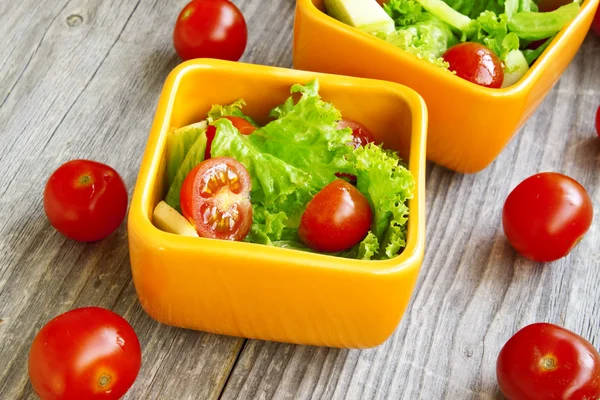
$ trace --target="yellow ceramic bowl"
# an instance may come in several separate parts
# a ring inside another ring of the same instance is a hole
[[[515,85],[502,89],[491,89],[478,86],[451,74],[384,41],[346,25],[325,14],[323,0],[297,0],[295,22],[293,58],[294,68],[315,71],[387,80],[403,84],[416,90],[425,100],[429,113],[429,124],[427,154],[429,160],[459,172],[472,173],[480,171],[492,162],[538,106],[575,55],[587,33],[599,0],[585,0],[575,20],[561,31],[524,77]]]
[[[179,65],[169,76],[162,92],[134,191],[128,218],[129,247],[133,279],[141,305],[151,317],[165,324],[228,335],[288,342],[339,347],[365,348],[379,345],[394,331],[411,297],[423,257],[425,234],[424,200],[425,176],[426,111],[422,98],[410,88],[385,82],[214,60],[195,60]],[[179,236],[160,231],[150,222],[153,209],[165,194],[165,144],[169,130],[202,120],[212,104],[227,104],[241,97],[248,103],[244,111],[262,123],[266,123],[269,110],[286,99],[293,83],[304,84],[316,77],[320,82],[322,99],[333,103],[345,117],[363,122],[386,147],[397,150],[416,179],[416,192],[408,204],[410,214],[406,248],[398,257],[383,261],[350,260],[331,256],[255,244]]]

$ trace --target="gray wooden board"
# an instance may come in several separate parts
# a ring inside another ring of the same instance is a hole
[[[0,399],[35,398],[27,374],[27,352],[34,335],[49,319],[72,308],[88,305],[107,307],[126,317],[138,334],[143,348],[143,365],[138,378],[126,398],[194,399],[222,398],[450,398],[497,398],[494,369],[498,349],[516,329],[533,321],[552,321],[581,333],[598,345],[598,277],[600,233],[596,223],[571,255],[550,265],[536,264],[515,255],[502,234],[500,212],[505,196],[522,179],[541,170],[555,170],[573,176],[587,188],[599,209],[600,142],[594,135],[593,114],[600,101],[600,39],[590,36],[560,81],[516,138],[488,169],[475,175],[460,175],[430,164],[427,181],[427,252],[413,300],[394,336],[379,348],[361,351],[318,348],[238,339],[167,327],[150,319],[140,308],[131,280],[125,224],[111,237],[95,244],[81,244],[65,239],[48,224],[42,208],[42,192],[47,177],[58,166],[71,158],[89,158],[110,164],[120,172],[131,193],[161,88],[167,74],[179,62],[170,42],[174,20],[186,1],[132,0],[56,0],[51,2],[28,1],[0,3],[0,215]],[[249,26],[249,43],[242,61],[290,68],[294,1],[238,0]]]
[[[455,173],[429,163],[427,182],[427,236],[426,253],[420,276],[411,304],[394,335],[384,345],[368,350],[339,350],[252,341],[246,343],[224,390],[223,398],[333,399],[493,399],[502,397],[497,388],[495,373],[496,358],[501,347],[512,334],[529,323],[544,321],[560,324],[585,336],[598,348],[600,344],[599,314],[600,294],[600,176],[600,141],[595,133],[594,114],[600,103],[600,39],[589,35],[582,48],[559,82],[519,134],[493,164],[479,174],[467,175]],[[516,255],[505,238],[501,224],[501,211],[506,195],[523,179],[538,172],[551,170],[564,173],[577,179],[589,192],[595,207],[594,223],[584,239],[568,257],[549,264],[534,263]]]

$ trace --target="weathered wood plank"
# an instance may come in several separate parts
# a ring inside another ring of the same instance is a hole
[[[247,342],[224,391],[223,398],[332,399],[465,399],[469,398],[492,399],[501,398],[496,385],[495,362],[501,346],[520,327],[536,321],[554,322],[585,335],[596,347],[600,346],[597,305],[600,301],[600,226],[597,222],[600,199],[600,143],[594,132],[593,117],[600,100],[600,38],[590,36],[560,81],[518,136],[488,169],[475,175],[460,175],[430,164],[427,182],[427,249],[419,281],[410,307],[394,335],[383,346],[363,351],[315,348],[257,341]],[[596,207],[595,223],[573,253],[566,258],[548,265],[530,262],[516,255],[504,237],[501,224],[502,205],[510,190],[526,177],[543,170],[552,170],[572,176],[587,188]],[[493,122],[488,134],[493,134]]]
[[[75,1],[47,4],[31,2],[18,7],[14,1],[0,17],[2,37],[11,39],[2,49],[3,63],[0,68],[0,123],[4,145],[0,150],[0,249],[2,256],[0,264],[0,355],[4,365],[0,370],[0,398],[34,398],[27,376],[27,353],[33,336],[51,317],[75,307],[93,305],[111,308],[129,320],[139,336],[143,349],[143,366],[138,380],[126,398],[214,398],[218,396],[244,340],[166,327],[151,320],[140,308],[131,281],[125,224],[110,238],[98,243],[85,245],[66,240],[49,226],[43,213],[42,190],[48,175],[63,162],[75,157],[90,158],[110,164],[121,173],[131,193],[160,90],[166,76],[178,62],[171,43],[174,19],[185,2],[136,1]],[[275,63],[291,57],[261,43],[259,30],[250,34],[249,50],[252,60]],[[259,19],[270,13],[255,13],[259,1],[245,5]],[[291,32],[281,32],[282,40],[289,40]]]
[[[499,347],[518,327],[537,320],[559,322],[599,344],[597,311],[600,231],[595,225],[572,255],[547,267],[517,257],[502,235],[499,215],[504,197],[520,180],[540,170],[557,170],[573,176],[586,186],[597,205],[600,199],[597,171],[600,163],[600,145],[593,132],[592,115],[599,102],[600,39],[590,37],[560,82],[521,133],[489,170],[467,177],[430,165],[427,184],[428,250],[412,304],[393,338],[374,350],[356,351],[306,347],[256,341],[247,342],[231,376],[227,378],[244,341],[162,326],[151,320],[139,307],[131,280],[124,224],[115,235],[99,243],[84,245],[64,239],[49,226],[43,214],[41,196],[46,177],[62,162],[78,156],[107,162],[120,172],[129,188],[133,187],[156,101],[166,74],[178,63],[171,44],[172,25],[185,0],[166,2],[151,0],[105,1],[79,0],[48,2],[0,2],[0,36],[5,41],[0,48],[0,122],[3,145],[0,149],[0,360],[0,398],[34,398],[26,371],[27,351],[35,333],[53,316],[78,306],[97,305],[113,309],[130,321],[140,338],[144,354],[143,368],[127,398],[201,399],[218,397],[227,381],[223,398],[450,398],[498,398],[493,367]],[[290,67],[294,0],[239,0],[249,26],[249,43],[242,61]]]

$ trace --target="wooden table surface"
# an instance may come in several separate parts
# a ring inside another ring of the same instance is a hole
[[[45,323],[58,314],[77,307],[93,305],[109,308],[125,317],[137,332],[143,349],[143,366],[126,399],[318,399],[418,399],[501,399],[496,383],[495,360],[502,345],[519,328],[536,321],[555,322],[583,335],[600,347],[600,173],[600,142],[593,127],[594,113],[600,102],[600,39],[590,34],[571,65],[524,128],[490,167],[474,175],[458,174],[430,163],[427,172],[427,249],[418,283],[410,306],[394,335],[380,347],[362,351],[310,347],[233,338],[163,326],[149,318],[139,305],[131,278],[125,223],[113,236],[93,244],[82,244],[64,238],[49,225],[42,207],[42,191],[51,172],[68,159],[89,158],[110,164],[122,175],[131,195],[162,84],[169,71],[179,63],[171,40],[174,21],[185,0],[26,0],[0,2],[0,252],[0,399],[35,398],[27,373],[27,354],[33,337]],[[533,263],[515,254],[502,233],[501,208],[508,193],[523,179],[545,169],[572,175],[588,189],[596,208],[594,225],[570,256],[550,264]],[[242,61],[290,68],[294,0],[236,0],[249,24],[249,41]]]

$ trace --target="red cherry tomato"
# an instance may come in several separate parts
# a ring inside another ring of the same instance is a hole
[[[598,35],[600,36],[600,7],[597,8],[597,9],[591,25],[592,30]]]
[[[88,160],[72,160],[59,167],[50,177],[45,187],[44,196],[44,206],[45,212],[51,224],[62,234],[72,239],[87,242],[97,241],[108,236],[117,229],[125,217],[128,201],[127,189],[122,179],[114,169],[107,165]]]
[[[536,261],[554,261],[567,255],[589,229],[593,216],[593,208],[591,200],[585,189],[576,180],[558,173],[546,172],[534,175],[526,179],[516,186],[506,199],[503,209],[503,227],[508,240],[515,249],[524,256]]]
[[[495,53],[485,46],[478,43],[470,42],[465,42],[453,46],[446,51],[443,56],[444,60],[449,63],[449,70],[455,72],[457,76],[481,86],[492,88],[501,88],[504,78],[504,73],[501,61]]]
[[[298,234],[301,241],[313,250],[325,252],[333,252],[346,250],[359,243],[368,233],[372,220],[372,212],[367,198],[352,185],[338,178],[326,186],[319,192],[314,197],[308,204],[301,218]]]
[[[226,116],[225,118],[231,121],[234,127],[237,128],[240,133],[244,135],[249,135],[254,132],[257,128],[245,119],[241,117],[233,116]],[[211,156],[211,145],[216,133],[216,127],[212,125],[209,125],[206,130],[207,142],[204,159],[209,159]]]
[[[539,12],[548,12],[553,11],[564,5],[566,5],[573,1],[571,0],[541,0],[538,4],[538,8]]]
[[[193,0],[185,6],[179,15],[175,25],[173,37],[175,49],[179,56],[184,61],[195,58],[214,58],[234,61],[238,61],[244,52],[247,42],[247,26],[242,13],[234,4],[227,0]]]
[[[376,141],[373,135],[369,129],[361,123],[348,119],[342,119],[338,124],[338,129],[343,129],[348,127],[352,129],[353,141],[353,147],[357,148],[361,146],[365,146],[369,143]]]
[[[35,391],[42,400],[51,399],[71,400],[92,399],[118,399],[127,392],[137,377],[141,363],[141,353],[140,344],[134,331],[124,318],[109,310],[96,307],[87,307],[72,310],[58,316],[47,323],[34,338],[29,352],[28,365],[29,377]]]
[[[342,119],[338,124],[338,129],[351,128],[353,137],[352,145],[355,149],[361,146],[365,146],[369,143],[376,141],[374,137],[370,130],[364,125],[356,121],[348,119]],[[354,184],[357,180],[356,176],[346,173],[335,173],[336,176]]]
[[[505,397],[510,400],[549,400],[554,399],[575,400],[600,398],[600,356],[594,347],[582,337],[561,327],[546,323],[537,323],[524,327],[508,340],[499,353],[496,369],[499,386]]]
[[[241,163],[231,157],[216,157],[204,161],[194,168],[187,176],[182,186],[181,193],[181,207],[183,215],[194,225],[198,233],[202,237],[242,241],[247,235],[252,225],[252,209],[249,196],[251,185],[251,180],[247,170]]]
[[[599,106],[596,112],[595,123],[597,135],[600,136],[600,106]]]

